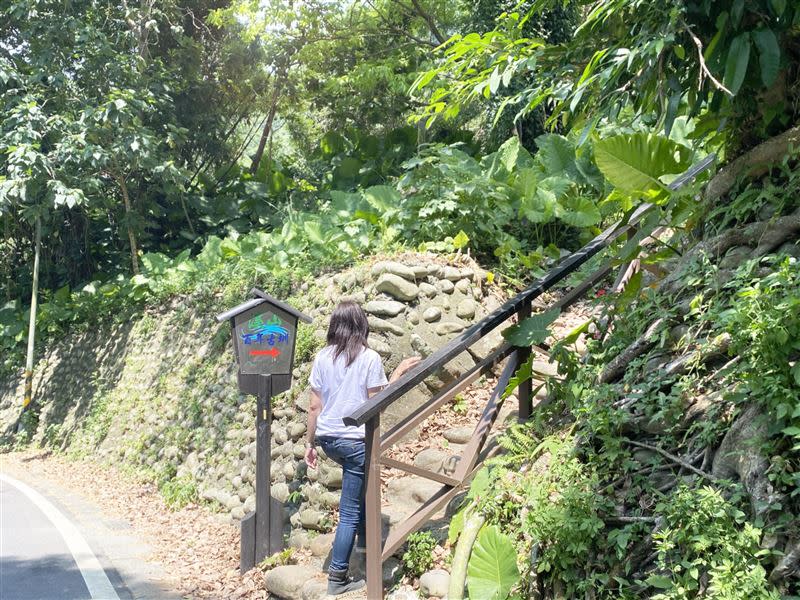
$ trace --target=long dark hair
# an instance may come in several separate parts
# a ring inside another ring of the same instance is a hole
[[[346,365],[350,366],[357,357],[367,346],[367,340],[369,329],[367,317],[363,309],[353,301],[346,301],[339,304],[331,315],[327,337],[327,344],[334,347],[334,360],[344,353],[347,360]]]

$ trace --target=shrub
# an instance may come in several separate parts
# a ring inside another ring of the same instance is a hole
[[[196,482],[192,477],[187,475],[175,478],[163,482],[159,489],[167,504],[174,509],[179,509],[189,504],[197,501],[198,497]]]
[[[430,569],[433,565],[433,550],[436,546],[436,541],[431,533],[426,531],[422,531],[411,534],[408,539],[406,552],[404,554],[402,559],[404,570],[407,574],[414,577],[418,577]]]

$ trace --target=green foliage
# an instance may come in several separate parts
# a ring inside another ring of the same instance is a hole
[[[516,552],[510,539],[506,536],[495,526],[488,525],[481,529],[469,559],[467,575],[467,584],[470,598],[474,599],[497,600],[505,600],[519,579],[519,573],[516,562]]]
[[[295,351],[295,363],[300,364],[311,360],[316,353],[323,345],[323,341],[314,334],[314,328],[309,325],[299,323],[297,333]]]
[[[263,572],[279,566],[287,565],[296,563],[295,549],[290,547],[284,550],[267,557],[258,565]]]
[[[20,431],[16,432],[15,443],[21,447],[28,443],[33,437],[39,426],[39,415],[38,411],[29,409],[22,413],[19,424],[20,426]]]
[[[737,380],[741,383],[733,398],[741,402],[757,402],[771,418],[770,432],[774,437],[772,443],[773,452],[779,452],[781,456],[772,475],[773,480],[782,488],[787,488],[793,497],[800,495],[800,477],[791,466],[800,456],[800,410],[795,399],[800,397],[800,364],[797,359],[800,354],[800,275],[795,258],[787,257],[779,261],[769,261],[771,273],[762,278],[753,278],[751,274],[757,263],[752,262],[742,265],[737,272],[737,277],[728,285],[733,292],[729,305],[714,306],[704,318],[718,322],[719,327],[731,335],[731,350],[742,358],[737,370]]]
[[[302,492],[299,490],[295,490],[290,493],[287,498],[287,503],[291,504],[295,504],[299,506],[303,501],[305,499]]]
[[[556,308],[532,316],[519,323],[503,331],[503,335],[508,341],[516,346],[525,347],[529,347],[533,345],[540,344],[550,335],[548,328],[558,317],[560,313],[560,309]]]
[[[426,531],[412,533],[408,538],[407,543],[407,549],[403,555],[402,560],[404,572],[413,577],[418,577],[432,567],[433,563],[433,551],[436,546],[436,540],[430,532]]]
[[[459,415],[464,415],[468,413],[469,407],[465,397],[461,394],[456,394],[453,398],[450,407],[453,412]]]
[[[755,220],[761,210],[767,210],[775,214],[783,214],[785,208],[796,204],[794,199],[800,196],[800,174],[795,166],[799,154],[795,151],[786,154],[777,164],[772,165],[768,173],[757,182],[745,180],[733,190],[728,201],[724,201],[711,208],[704,220],[705,226],[711,231],[720,232],[733,226]]]
[[[321,217],[307,214],[297,215],[286,222],[280,231],[258,232],[221,239],[212,235],[195,258],[187,249],[172,259],[162,253],[146,253],[141,258],[141,272],[129,278],[121,275],[110,281],[92,281],[76,291],[65,286],[52,295],[45,292],[37,316],[37,337],[42,339],[62,333],[71,327],[104,317],[124,319],[126,314],[147,302],[155,302],[177,294],[205,292],[211,295],[223,287],[232,294],[222,304],[234,304],[253,285],[261,286],[282,297],[288,296],[290,279],[299,280],[308,274],[353,260],[368,248],[382,248],[381,237],[367,221],[332,212]],[[3,356],[3,367],[10,370],[20,364],[23,351],[28,314],[17,301],[5,305],[0,312],[0,347],[7,349]],[[308,329],[301,328],[298,350],[300,356],[313,352],[317,343]]]
[[[560,257],[559,247],[573,247],[578,241],[587,237],[602,218],[597,203],[605,189],[602,176],[594,165],[590,148],[577,149],[573,142],[561,136],[547,135],[536,139],[540,150],[533,156],[514,137],[504,143],[499,150],[478,160],[458,146],[422,148],[419,156],[406,162],[407,173],[397,182],[402,198],[399,211],[390,215],[389,223],[397,228],[408,242],[417,244],[451,237],[456,240],[461,232],[470,240],[472,249],[480,256],[499,258],[503,270],[511,273],[520,269],[536,271],[549,261]]]
[[[504,99],[497,109],[498,117],[507,106],[516,106],[520,116],[552,101],[548,123],[553,126],[566,124],[589,131],[607,118],[610,122],[657,124],[669,135],[679,116],[698,118],[693,137],[738,148],[743,140],[719,130],[725,119],[733,119],[731,131],[759,138],[782,130],[796,120],[796,107],[790,106],[790,87],[796,84],[797,74],[786,68],[793,51],[794,30],[800,13],[794,4],[767,0],[729,4],[687,0],[675,3],[620,2],[616,0],[586,3],[583,21],[568,41],[554,45],[525,31],[528,22],[564,5],[560,0],[540,0],[529,5],[527,13],[507,12],[492,31],[453,36],[442,48],[440,62],[417,78],[415,91],[427,92],[427,105],[420,115],[430,126],[438,117],[452,118],[471,103],[500,96]],[[771,89],[781,71],[793,81],[781,90]],[[775,92],[763,103],[757,102],[760,92]]]
[[[582,574],[590,552],[601,538],[603,522],[598,514],[605,509],[605,500],[597,494],[598,480],[594,473],[573,454],[571,438],[549,437],[538,443],[529,426],[511,428],[501,442],[508,454],[499,458],[482,479],[476,479],[469,493],[488,523],[498,526],[513,542],[518,555],[528,557],[533,552],[536,557],[531,566],[535,571],[562,582],[569,595],[591,588],[593,584]],[[526,578],[530,575],[527,569],[522,571]]]
[[[549,381],[550,401],[541,406],[529,423],[510,427],[499,441],[506,453],[492,460],[490,470],[474,480],[467,504],[508,535],[524,564],[536,572],[532,575],[521,568],[521,593],[535,585],[561,590],[565,597],[582,596],[589,590],[599,598],[778,598],[774,586],[766,579],[776,559],[759,545],[765,538],[790,535],[800,487],[797,473],[800,426],[795,398],[800,397],[798,325],[800,282],[794,257],[774,256],[744,262],[733,272],[722,270],[713,258],[698,252],[681,261],[677,276],[684,287],[677,294],[689,308],[677,307],[675,293],[667,297],[644,285],[635,286],[635,293],[597,300],[613,315],[614,324],[601,343],[589,339],[589,354],[580,361],[569,348],[580,334],[590,331],[590,322],[579,326],[551,349],[562,377]],[[633,453],[627,441],[634,416],[637,430],[653,427],[656,444],[690,454],[697,443],[716,448],[735,415],[755,402],[761,406],[768,429],[759,451],[770,460],[767,476],[773,491],[770,503],[754,516],[736,488],[725,486],[725,498],[719,489],[697,487],[701,479],[664,494],[657,473],[670,465],[660,457]],[[791,158],[759,180],[736,191],[727,205],[711,215],[710,237],[721,220],[726,225],[764,218],[764,207],[776,218],[794,211],[796,180]],[[663,326],[652,333],[650,351],[629,363],[620,381],[598,385],[597,378],[604,365],[644,334],[656,316],[682,320],[682,339],[673,339],[674,328]],[[685,352],[698,357],[712,354],[721,339],[730,339],[729,355],[710,365],[697,357],[678,374],[653,367],[670,352]],[[686,405],[711,393],[714,385],[724,390],[697,420],[686,420]],[[533,375],[530,362],[521,367],[509,389]],[[644,567],[631,558],[654,550],[655,563]],[[463,524],[463,509],[453,520],[450,533],[454,540]],[[620,251],[634,257],[639,241],[635,236]],[[630,523],[613,524],[618,507],[623,507]],[[653,518],[664,521],[651,539]],[[641,235],[653,224],[644,223]],[[759,199],[752,207],[746,199]]]
[[[118,272],[128,270],[135,255],[129,245],[133,239],[141,249],[176,253],[194,241],[202,228],[192,180],[200,165],[212,170],[229,161],[236,141],[229,130],[242,116],[229,108],[253,93],[251,84],[263,77],[252,60],[258,52],[235,42],[228,33],[199,26],[207,6],[175,0],[127,7],[90,1],[66,4],[47,0],[39,2],[7,2],[0,11],[0,44],[17,50],[0,58],[0,213],[3,223],[3,251],[7,253],[9,269],[0,269],[3,286],[14,299],[29,290],[32,253],[30,224],[39,216],[44,228],[41,279],[44,288],[74,287],[99,276],[113,280]],[[184,20],[188,10],[196,18]]]
[[[650,134],[639,133],[631,135],[622,135],[614,136],[595,142],[594,149],[597,166],[610,183],[622,191],[635,194],[656,193],[664,191],[663,176],[678,175],[689,167],[689,150],[666,138]]]
[[[570,450],[566,447],[553,454],[547,473],[539,480],[535,479],[528,484],[527,499],[530,509],[522,523],[525,533],[541,543],[541,553],[535,569],[540,572],[552,572],[554,578],[560,578],[569,590],[580,590],[584,585],[578,576],[587,554],[604,525],[598,514],[603,500],[595,494],[598,484],[595,474],[575,457],[569,456]]]
[[[193,477],[186,475],[185,476],[172,478],[165,481],[160,485],[159,489],[167,504],[173,509],[178,509],[182,508],[188,504],[197,502],[198,498],[198,493],[196,483]]]
[[[751,598],[755,600],[777,600],[781,596],[770,589],[764,568],[755,560],[759,551],[760,531],[745,521],[745,514],[723,498],[718,490],[708,487],[695,490],[682,486],[666,501],[660,503],[655,509],[665,517],[665,527],[654,535],[658,573],[646,578],[644,583],[658,591],[651,597],[655,600],[672,600],[698,598],[725,600],[740,598]]]

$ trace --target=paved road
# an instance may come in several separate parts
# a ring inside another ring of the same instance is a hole
[[[118,600],[119,596],[105,571],[79,531],[53,504],[26,485],[5,475],[0,475],[0,597],[4,600]],[[119,579],[113,573],[112,578]]]

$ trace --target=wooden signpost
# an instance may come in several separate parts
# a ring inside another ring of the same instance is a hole
[[[289,389],[291,385],[298,319],[311,324],[311,318],[258,289],[252,289],[252,299],[216,317],[218,322],[230,321],[235,356],[238,366],[238,384],[242,393],[257,395],[256,440],[256,509],[241,520],[240,571],[245,573],[268,556],[283,549],[284,506],[270,495],[271,438],[270,431],[271,412],[270,401],[273,396]]]

